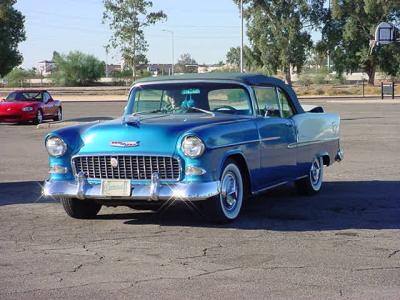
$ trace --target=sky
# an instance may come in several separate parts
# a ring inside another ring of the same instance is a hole
[[[225,60],[226,54],[230,47],[240,46],[240,15],[238,7],[230,0],[153,0],[153,11],[162,10],[168,15],[168,20],[152,26],[145,31],[145,36],[149,44],[148,58],[151,63],[171,63],[172,57],[171,34],[162,30],[170,30],[174,32],[175,38],[175,63],[181,54],[189,52],[198,63],[210,64]],[[104,9],[103,0],[18,0],[15,7],[22,12],[26,18],[25,25],[27,39],[18,47],[24,56],[23,68],[32,68],[41,60],[51,60],[53,51],[65,53],[75,50],[94,55],[108,63],[120,63],[120,55],[116,49],[107,55],[104,46],[108,43],[111,33],[107,24],[102,24],[102,17]]]

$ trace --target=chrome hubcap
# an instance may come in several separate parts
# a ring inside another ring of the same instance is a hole
[[[313,185],[317,185],[319,183],[321,172],[321,168],[320,159],[315,159],[312,164],[310,172],[311,180]]]
[[[42,121],[42,114],[39,110],[38,115],[37,117],[40,124]]]
[[[221,195],[223,202],[224,207],[228,210],[234,210],[236,205],[238,201],[238,187],[236,179],[234,175],[235,174],[233,174],[229,172],[224,177],[222,181],[221,188]]]
[[[58,113],[58,119],[61,120],[62,116],[61,110],[59,108]]]

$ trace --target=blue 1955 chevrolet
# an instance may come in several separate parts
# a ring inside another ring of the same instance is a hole
[[[60,199],[67,214],[75,218],[93,218],[103,206],[127,206],[135,208],[148,204],[165,205],[177,199],[200,206],[214,221],[225,222],[235,220],[239,215],[243,204],[250,196],[293,181],[299,193],[311,195],[319,192],[322,186],[324,167],[344,158],[339,141],[340,117],[336,114],[324,113],[322,107],[314,107],[310,112],[305,112],[292,89],[280,80],[256,74],[215,74],[151,78],[137,81],[133,86],[122,118],[102,123],[97,122],[59,129],[47,135],[45,143],[50,157],[50,177],[43,189],[44,195]]]

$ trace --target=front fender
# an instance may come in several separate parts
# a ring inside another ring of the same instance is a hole
[[[83,144],[81,136],[85,129],[94,124],[89,122],[89,124],[79,125],[62,128],[52,132],[46,135],[45,142],[48,138],[53,136],[61,138],[67,145],[67,151],[63,156],[59,157],[55,157],[49,156],[48,160],[50,167],[56,165],[62,166],[68,168],[68,172],[65,174],[50,174],[50,179],[55,180],[71,180],[74,176],[72,170],[71,161],[71,157],[77,153],[78,153]]]
[[[227,158],[233,155],[240,155],[244,160],[251,175],[254,171],[258,169],[260,164],[259,139],[258,131],[254,121],[251,117],[233,122],[203,126],[186,132],[178,140],[176,153],[183,158],[185,166],[191,165],[201,167],[207,171],[206,175],[198,176],[185,177],[185,180],[194,181],[216,181],[220,179],[223,165]],[[181,144],[184,137],[190,135],[194,135],[202,139],[206,147],[204,154],[200,158],[193,159],[186,157],[181,150]]]

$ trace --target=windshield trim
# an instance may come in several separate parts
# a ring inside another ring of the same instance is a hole
[[[132,94],[137,88],[141,88],[143,86],[154,85],[171,84],[194,83],[212,83],[231,84],[235,84],[244,88],[248,93],[252,112],[249,116],[257,117],[257,109],[255,103],[254,91],[251,86],[234,80],[197,80],[199,79],[192,80],[188,80],[182,79],[184,80],[173,80],[157,81],[153,81],[138,83],[134,84],[130,89],[128,97],[128,103],[124,112],[124,115],[127,115],[127,111],[129,111],[133,109],[130,99],[131,99]]]

